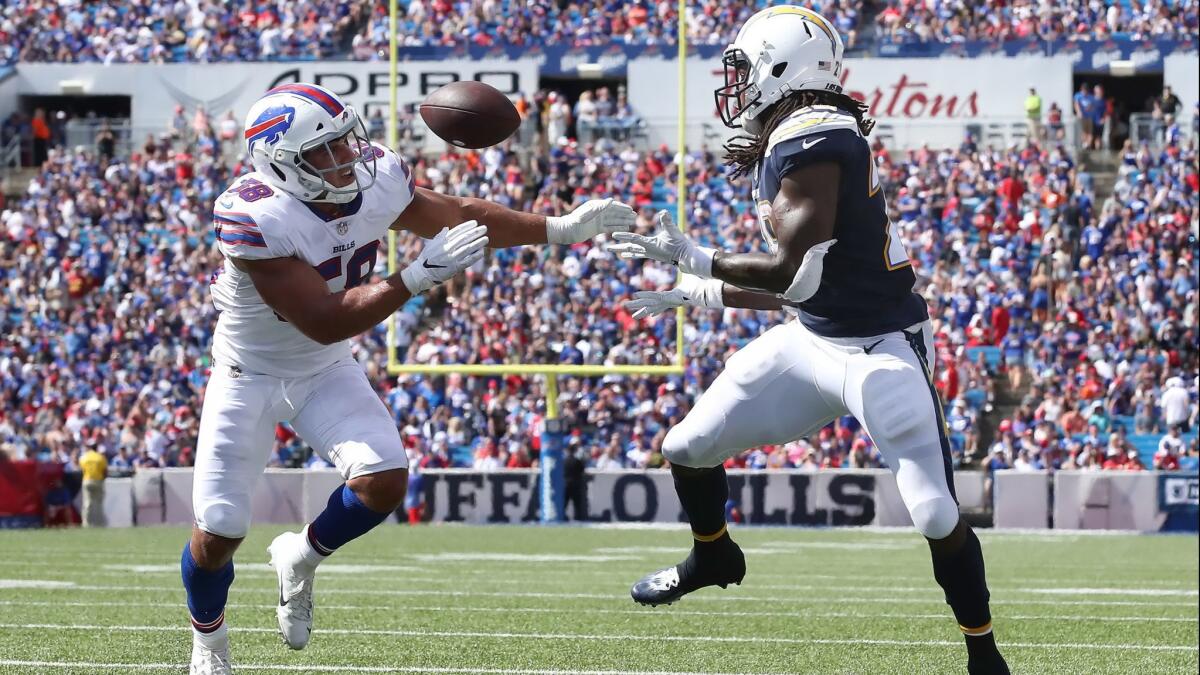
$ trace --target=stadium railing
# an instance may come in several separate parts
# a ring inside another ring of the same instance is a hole
[[[4,146],[0,147],[0,174],[4,174],[12,169],[19,168],[21,163],[21,139],[18,137],[12,137]]]

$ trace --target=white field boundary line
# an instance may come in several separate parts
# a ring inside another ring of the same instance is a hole
[[[237,670],[245,671],[331,672],[396,673],[494,674],[537,675],[735,675],[724,673],[696,673],[692,672],[599,670],[579,671],[476,668],[453,668],[429,666],[386,666],[237,664]],[[186,670],[189,664],[153,663],[143,664],[59,661],[43,661],[0,659],[0,666],[55,668],[119,669],[123,672],[164,670],[177,671]]]
[[[519,633],[513,632],[396,630],[359,628],[355,629],[320,629],[321,634],[358,636],[367,635],[406,637],[552,640],[609,642],[614,641],[645,641],[816,645],[942,646],[961,648],[962,640],[911,640],[767,637],[757,636],[657,636],[629,634]],[[15,630],[77,630],[123,632],[182,632],[191,630],[190,626],[107,626],[91,624],[63,624],[43,623],[9,624],[0,624],[0,628]],[[1002,646],[1011,648],[1050,649],[1106,649],[1126,651],[1196,651],[1200,645],[1149,645],[1089,643],[1006,643]],[[277,628],[247,627],[230,627],[233,633],[278,633]]]
[[[1196,536],[1196,533],[1164,533],[1123,530],[1077,529],[981,528],[976,530],[980,537],[1031,537],[1054,538],[1068,537],[1155,536]],[[804,528],[793,525],[739,525],[738,530],[749,533],[759,531],[785,531],[797,533],[819,533],[837,531],[853,534],[879,534],[892,535],[915,534],[913,526],[858,526],[851,528]],[[646,531],[685,531],[691,528],[687,523],[632,522],[573,523],[555,525],[551,527],[576,527],[584,529]],[[535,525],[526,525],[523,527],[546,527]],[[520,527],[523,525],[510,525],[510,527]],[[439,527],[446,524],[438,523]]]
[[[144,558],[140,562],[120,563],[104,563],[54,560],[50,557],[41,557],[34,560],[14,560],[6,556],[0,563],[0,568],[12,567],[21,568],[51,565],[55,568],[68,569],[82,569],[90,576],[100,574],[179,574],[179,562],[162,562],[163,556]],[[388,572],[442,573],[445,580],[446,566],[392,565],[371,562],[357,563],[326,562],[319,568],[326,572],[335,569],[339,572],[354,573],[365,579],[395,579]],[[597,569],[580,569],[558,566],[544,566],[537,569],[505,569],[504,578],[528,577],[540,580],[561,575],[575,579],[588,578],[611,579],[614,572]],[[240,558],[234,562],[239,575],[243,573],[275,575],[275,571],[265,562],[242,562]],[[1136,581],[1132,587],[1159,586],[1196,586],[1194,574],[1192,578],[1174,580],[1150,579]],[[796,573],[805,579],[863,580],[862,568],[851,574],[814,574],[801,571]],[[454,569],[454,577],[483,577],[491,579],[497,576],[494,569]],[[888,580],[925,581],[932,578],[932,574],[917,574],[899,575],[888,574]],[[1061,578],[1037,578],[1044,583],[1069,583],[1078,584],[1081,579],[1078,573]],[[1002,579],[1002,575],[989,573],[989,578]],[[1104,575],[1097,575],[1097,581],[1106,580]]]
[[[680,610],[672,608],[665,616],[762,617],[795,618],[886,618],[923,619],[945,621],[951,620],[950,613],[813,612],[769,612]],[[492,613],[575,614],[581,612],[579,608],[448,606],[408,605],[387,607],[389,611]],[[999,621],[1024,620],[1135,622],[1200,623],[1200,617],[1059,615],[1044,615],[1028,614],[997,617]],[[151,602],[9,601],[0,600],[0,606],[59,607],[140,607],[163,608],[163,602]],[[653,616],[644,609],[589,609],[584,610],[588,614]],[[317,605],[321,611],[352,611],[357,612],[379,610],[380,606],[354,605],[322,605]],[[237,609],[272,610],[276,608],[275,604],[230,603],[227,607]],[[173,612],[178,608],[168,606]]]
[[[526,598],[602,600],[609,601],[626,599],[624,592],[607,594],[593,593],[558,593],[519,591],[507,592],[465,591],[418,589],[385,589],[373,588],[353,589],[324,587],[320,594],[325,595],[414,596]],[[903,599],[882,597],[854,598],[842,595],[809,596],[796,598],[719,595],[689,596],[688,602],[743,602],[793,604],[811,604],[819,602],[843,603],[942,604],[943,600],[931,597]],[[993,600],[989,602],[994,605],[1127,606],[1182,607],[1197,607],[1197,602],[1147,601],[1093,601],[1049,600]],[[182,595],[182,586],[121,586],[75,585],[70,583],[52,582],[57,585],[44,587],[22,586],[17,589],[45,591],[81,591],[134,593],[143,592],[167,592]],[[231,593],[258,593],[273,592],[275,588],[235,586],[230,589]],[[936,595],[936,589],[929,589],[930,595]],[[826,586],[818,590],[829,590]],[[4,590],[0,584],[0,593]]]
[[[687,522],[582,522],[573,521],[553,524],[531,523],[486,523],[444,522],[424,525],[423,527],[441,529],[495,529],[502,528],[551,531],[559,528],[629,531],[687,531],[691,528]],[[1128,530],[1086,529],[981,528],[976,530],[980,537],[1013,538],[1040,538],[1051,539],[1077,537],[1197,537],[1195,532],[1163,533]],[[760,525],[739,525],[738,529],[749,534],[755,532],[787,532],[802,536],[819,536],[832,533],[843,534],[851,538],[863,534],[902,536],[907,535],[915,536],[914,526],[881,526],[873,525],[837,528],[825,527],[803,527],[795,525]],[[296,531],[303,523],[263,525],[261,529],[274,533],[284,530]],[[150,525],[145,529],[160,530],[168,529],[187,530],[186,525],[170,526]]]

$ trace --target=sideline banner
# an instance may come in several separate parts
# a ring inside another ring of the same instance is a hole
[[[814,472],[794,471],[729,471],[730,496],[746,524],[813,526],[907,526],[911,523],[891,473],[886,470],[838,470]],[[451,469],[424,471],[421,490],[427,520],[432,522],[501,523],[512,524],[538,522],[539,473],[535,470],[484,472]],[[683,518],[669,471],[623,471],[587,473],[587,520],[594,522],[680,522]],[[330,492],[342,482],[338,472],[330,470],[269,470],[260,476],[252,502],[253,523],[294,523],[310,521],[323,509]],[[137,525],[187,524],[192,521],[191,497],[192,473],[188,468],[138,471],[130,486]],[[983,472],[956,472],[956,489],[963,509],[978,509],[982,504]]]

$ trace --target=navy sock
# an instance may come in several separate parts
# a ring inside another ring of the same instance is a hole
[[[384,521],[392,512],[379,513],[368,508],[349,487],[343,484],[330,495],[326,508],[307,528],[309,544],[319,553],[327,556],[348,542],[366,533]]]
[[[672,464],[671,469],[675,488],[680,500],[682,508],[689,520],[693,532],[693,536],[698,544],[711,543],[726,537],[725,504],[728,499],[729,491],[725,469],[721,465],[711,468],[692,468]]]
[[[991,628],[991,618],[989,604],[990,594],[986,585],[984,561],[980,543],[972,529],[961,523],[954,532],[944,540],[930,542],[935,579],[945,592],[946,601],[950,606],[963,632],[969,636],[987,634]],[[952,550],[952,542],[960,545]]]
[[[203,633],[211,633],[222,626],[224,610],[228,596],[228,591],[234,579],[234,566],[232,560],[216,571],[205,570],[199,567],[191,554],[189,542],[184,545],[181,561],[182,581],[187,593],[189,611],[194,628]]]

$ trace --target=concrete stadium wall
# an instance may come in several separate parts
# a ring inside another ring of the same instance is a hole
[[[1023,131],[1023,102],[1029,86],[1036,86],[1043,97],[1045,110],[1054,101],[1071,116],[1072,57],[990,57],[930,59],[915,58],[847,59],[843,72],[845,90],[867,101],[880,124],[876,134],[888,137],[893,148],[958,146],[968,126],[974,126],[984,142],[1011,143],[1013,130]],[[122,95],[132,97],[132,126],[140,131],[165,130],[177,103],[191,111],[202,105],[215,119],[231,109],[240,122],[252,102],[273,85],[297,81],[314,82],[335,91],[365,116],[388,109],[387,63],[331,61],[194,64],[79,64],[22,63],[0,89],[0,117],[16,109],[20,95],[60,95],[66,82],[88,95]],[[413,61],[400,62],[398,96],[401,105],[418,102],[439,86],[458,80],[482,80],[507,93],[533,93],[539,86],[540,61],[533,57],[520,59]],[[648,122],[649,142],[677,144],[678,72],[676,60],[643,55],[628,62],[628,96],[634,111]],[[721,58],[688,58],[686,102],[688,144],[714,147],[731,133],[716,116],[712,91],[723,84]],[[1178,80],[1182,97],[1188,89],[1185,78],[1196,70],[1183,58],[1167,57],[1168,80]],[[430,148],[442,145],[430,139]]]
[[[7,95],[0,102],[0,117],[15,109],[20,95],[61,95],[64,82],[78,83],[85,95],[122,95],[131,97],[133,128],[166,131],[176,103],[186,107],[190,116],[197,106],[204,106],[215,122],[231,108],[240,123],[254,101],[272,86],[300,81],[323,85],[338,94],[365,118],[380,109],[386,117],[388,102],[388,63],[329,61],[324,62],[285,62],[178,64],[20,63],[16,75],[5,82],[1,91]],[[398,71],[398,104],[417,103],[435,89],[454,80],[481,80],[506,93],[533,93],[538,87],[538,61],[532,58],[488,61],[454,60],[401,62]]]
[[[1055,102],[1069,119],[1072,114],[1072,57],[996,57],[929,59],[916,58],[846,59],[843,72],[843,85],[847,92],[866,101],[882,126],[892,126],[890,145],[899,148],[917,148],[927,143],[932,147],[958,147],[968,126],[995,120],[1015,121],[1023,128],[1024,102],[1030,86],[1036,87],[1043,99],[1044,112]],[[645,58],[629,62],[628,93],[631,107],[650,122],[650,142],[674,144],[678,133],[677,62],[670,60]],[[689,144],[707,143],[710,149],[731,133],[716,116],[712,91],[724,84],[721,58],[706,59],[688,59],[686,102]],[[704,138],[702,124],[707,122],[712,138]],[[981,146],[989,140],[987,129],[982,130]]]
[[[993,507],[993,523],[996,528],[1021,528],[1040,529],[1049,527],[1050,501],[1050,475],[1046,472],[1029,472],[1010,470],[995,471],[992,491],[994,496]]]
[[[1054,526],[1061,529],[1096,529],[1129,530],[1148,532],[1169,529],[1196,530],[1197,474],[1153,472],[1057,472],[1054,477]]]
[[[124,478],[109,478],[105,480],[105,488],[104,511],[108,527],[117,528],[130,527],[134,525],[134,504],[133,477]]]

